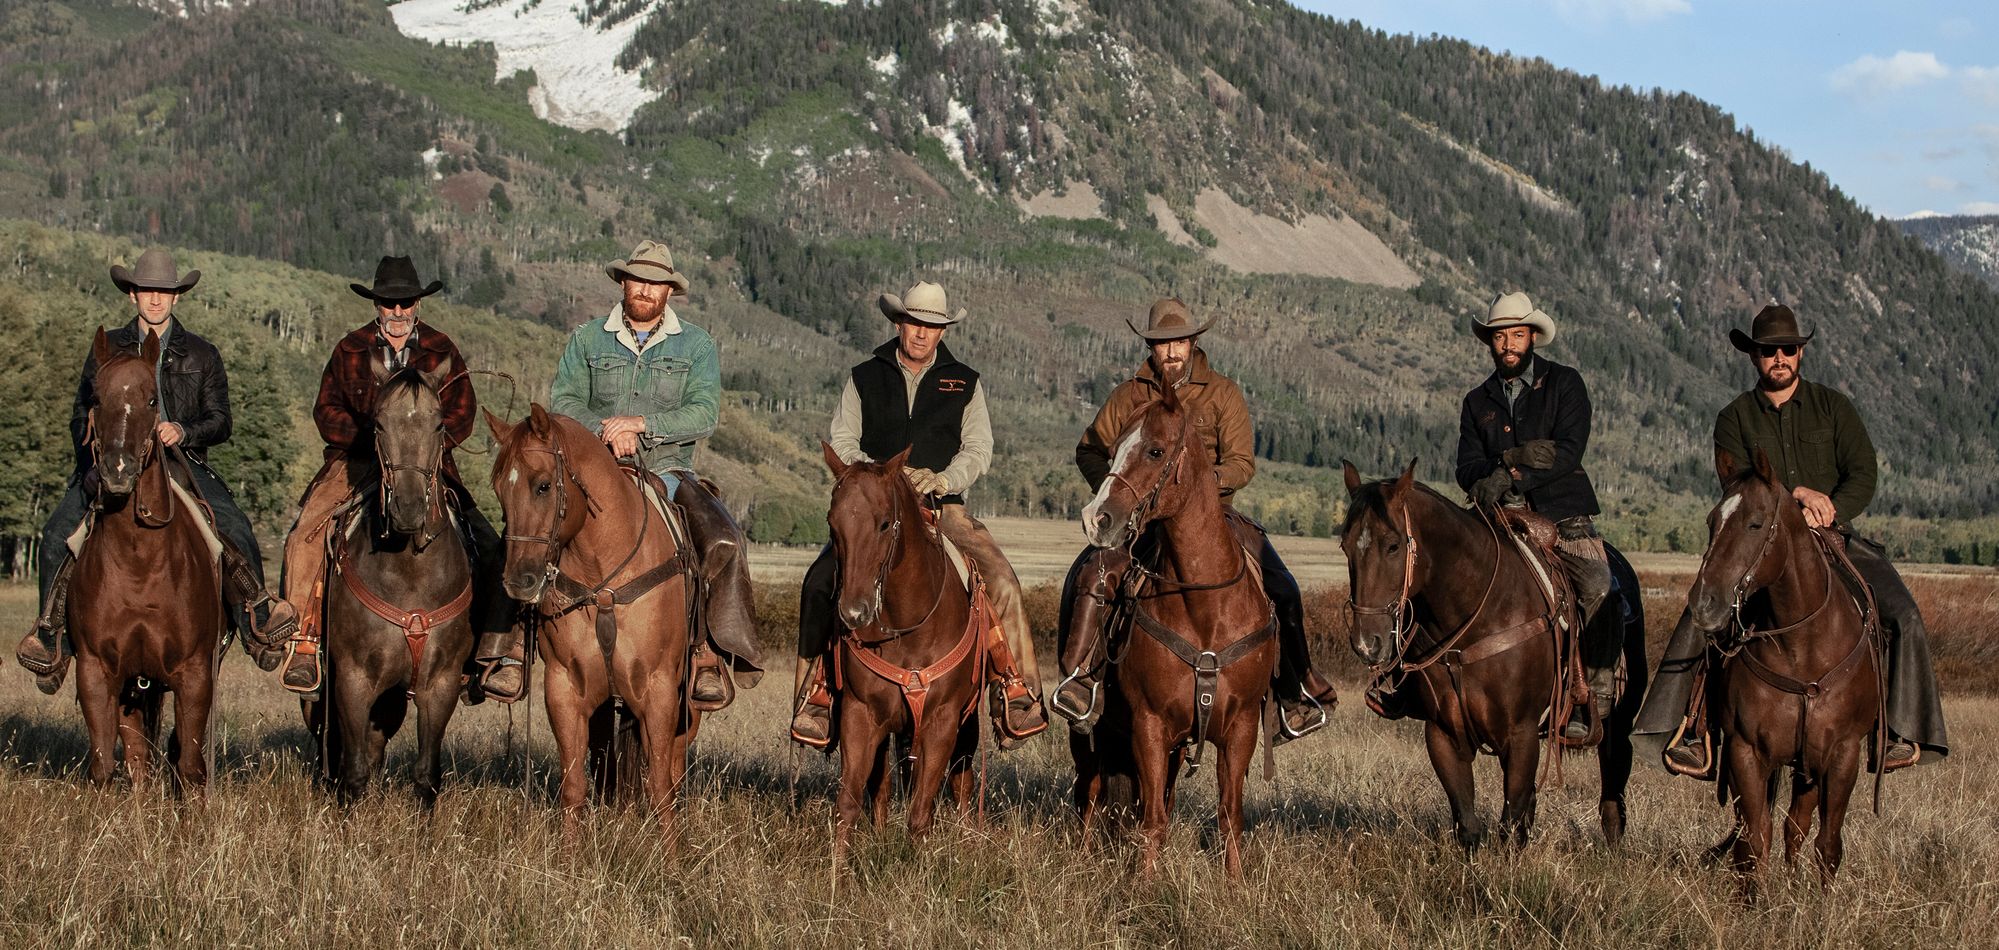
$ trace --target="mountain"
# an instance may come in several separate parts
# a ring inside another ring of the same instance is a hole
[[[1904,232],[1915,237],[1937,253],[1953,266],[1984,281],[1989,286],[1999,290],[1999,215],[1970,216],[1926,215],[1902,219],[1898,224]]]
[[[1614,539],[1639,547],[1696,547],[1713,480],[1707,440],[1714,412],[1751,379],[1724,336],[1772,298],[1790,303],[1819,334],[1805,371],[1859,397],[1886,464],[1875,517],[1962,520],[1994,510],[1999,412],[1981,383],[1999,361],[1999,296],[1706,103],[1685,95],[1635,91],[1445,38],[1408,38],[1252,0],[470,0],[409,0],[387,8],[362,0],[271,0],[164,15],[104,0],[30,0],[0,17],[0,216],[340,274],[366,275],[379,253],[411,253],[447,279],[451,303],[521,325],[565,329],[613,303],[600,266],[645,236],[666,239],[696,286],[688,311],[721,340],[732,414],[704,456],[761,537],[806,539],[823,530],[824,483],[815,448],[846,368],[888,334],[874,296],[935,278],[975,314],[949,342],[989,383],[1001,458],[974,496],[982,511],[1073,516],[1085,498],[1069,450],[1097,403],[1140,359],[1125,322],[1168,293],[1221,320],[1203,344],[1251,395],[1261,472],[1242,503],[1277,530],[1326,533],[1338,522],[1340,458],[1382,475],[1417,457],[1425,478],[1448,482],[1459,396],[1490,371],[1465,323],[1497,291],[1523,288],[1563,326],[1550,355],[1584,370],[1598,418],[1588,457]],[[1982,560],[1991,545],[1946,553],[1911,527],[1905,549]]]

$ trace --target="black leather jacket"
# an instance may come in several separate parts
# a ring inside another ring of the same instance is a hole
[[[233,428],[226,374],[218,349],[175,319],[167,336],[160,369],[164,419],[180,425],[184,431],[180,447],[191,460],[206,466],[206,449],[227,441]],[[93,354],[86,355],[72,413],[70,428],[79,471],[89,465],[88,449],[84,444],[89,410],[97,403],[93,382],[98,368]],[[136,316],[129,324],[107,333],[110,343],[119,350],[138,351],[142,334]]]
[[[1599,513],[1598,500],[1582,463],[1591,429],[1591,407],[1583,380],[1575,370],[1536,355],[1534,382],[1519,402],[1517,414],[1507,403],[1502,383],[1495,374],[1464,397],[1455,472],[1459,486],[1469,492],[1472,485],[1501,466],[1503,451],[1533,440],[1552,440],[1556,448],[1555,464],[1547,470],[1519,468],[1513,484],[1535,511],[1555,520]]]

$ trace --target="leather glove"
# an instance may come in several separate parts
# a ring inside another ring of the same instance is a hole
[[[1511,475],[1503,468],[1498,468],[1472,485],[1470,493],[1475,503],[1487,507],[1498,507],[1503,499],[1513,486]]]
[[[920,495],[936,495],[944,493],[941,488],[945,481],[943,477],[934,471],[924,468],[905,468],[904,473],[910,482],[914,490]]]
[[[1508,467],[1523,467],[1543,470],[1552,468],[1556,455],[1555,443],[1551,440],[1530,440],[1519,446],[1507,449],[1502,452],[1502,460]]]

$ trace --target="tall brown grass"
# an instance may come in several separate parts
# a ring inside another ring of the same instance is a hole
[[[1777,869],[1770,894],[1754,907],[1736,903],[1729,876],[1689,860],[1727,829],[1708,788],[1644,767],[1631,792],[1632,833],[1620,851],[1604,849],[1595,829],[1594,769],[1573,758],[1567,788],[1544,790],[1534,841],[1466,856],[1449,843],[1447,811],[1421,750],[1420,726],[1379,721],[1347,702],[1325,734],[1280,749],[1277,782],[1251,781],[1245,879],[1226,880],[1211,849],[1213,788],[1206,774],[1185,785],[1163,871],[1150,881],[1135,874],[1129,847],[1087,847],[1073,832],[1066,747],[1056,735],[991,759],[985,828],[946,819],[928,841],[913,844],[896,828],[859,836],[850,874],[830,866],[832,764],[784,740],[786,698],[774,680],[708,722],[683,800],[685,841],[677,853],[662,853],[644,815],[601,810],[578,842],[564,842],[550,802],[552,749],[539,709],[462,709],[448,741],[446,789],[434,814],[420,813],[400,778],[378,797],[344,810],[307,782],[296,708],[266,676],[233,655],[224,670],[220,775],[202,802],[173,801],[152,790],[92,789],[80,778],[83,732],[71,697],[42,698],[19,669],[0,671],[0,946],[488,946],[511,947],[804,946],[1105,946],[1880,947],[1990,946],[1999,908],[1999,784],[1992,780],[1999,700],[1959,689],[1947,702],[1957,749],[1947,762],[1891,776],[1881,816],[1859,811],[1849,819],[1847,866],[1829,891],[1804,870]],[[1983,576],[1958,587],[1919,588],[1949,670],[1990,657],[1994,580]],[[790,648],[785,611],[796,611],[795,591],[772,587],[758,593],[770,643]],[[0,587],[0,632],[23,630],[32,590]],[[1661,643],[1674,581],[1648,578],[1647,605]],[[1314,628],[1332,633],[1343,591],[1313,591]],[[1319,643],[1319,662],[1352,675],[1341,634]],[[1052,631],[1052,592],[1030,592],[1037,630]],[[1495,814],[1495,768],[1479,765],[1485,812]],[[392,770],[407,770],[411,739],[393,745]]]

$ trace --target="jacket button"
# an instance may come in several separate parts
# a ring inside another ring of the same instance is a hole
[[[1513,431],[1511,426],[1503,426],[1503,432],[1509,433]]]

